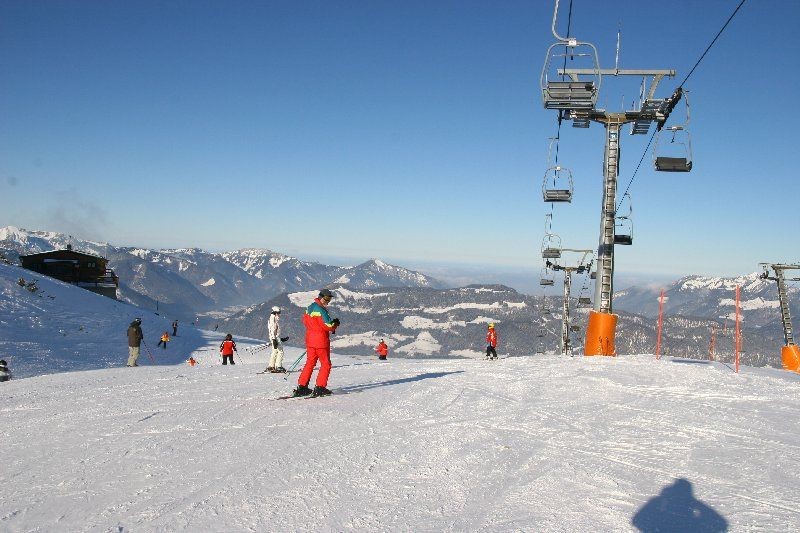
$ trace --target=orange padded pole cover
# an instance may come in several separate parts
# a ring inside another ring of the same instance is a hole
[[[617,320],[617,315],[609,313],[602,313],[591,310],[589,314],[589,321],[586,331],[584,355],[587,356],[602,355],[609,356],[616,356],[615,343],[615,332]]]
[[[790,345],[782,346],[782,352],[781,352],[783,368],[791,371],[800,372],[800,346],[794,344]]]

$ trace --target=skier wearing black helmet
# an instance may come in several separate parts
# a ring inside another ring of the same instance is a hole
[[[140,345],[143,338],[143,333],[141,327],[141,318],[137,318],[129,325],[127,332],[129,352],[129,356],[127,364],[128,367],[134,367],[138,366],[137,362],[140,352]]]

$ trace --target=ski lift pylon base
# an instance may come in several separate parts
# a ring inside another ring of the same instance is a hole
[[[782,363],[784,369],[800,373],[800,346],[794,344],[783,346],[781,353]]]
[[[603,313],[592,310],[589,314],[589,319],[586,331],[584,347],[584,356],[616,356],[615,343],[615,331],[618,316],[612,313]]]

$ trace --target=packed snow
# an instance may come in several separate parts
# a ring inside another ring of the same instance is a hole
[[[800,375],[775,369],[742,367],[739,373],[722,363],[631,355],[590,358],[518,353],[488,362],[476,351],[456,359],[392,358],[403,343],[392,343],[388,361],[378,361],[368,345],[361,356],[332,355],[331,397],[308,399],[278,399],[292,390],[298,374],[256,374],[265,367],[270,351],[257,340],[238,339],[237,365],[221,366],[217,349],[223,333],[205,332],[184,324],[165,350],[150,347],[156,364],[143,354],[138,368],[126,368],[125,328],[132,316],[142,316],[147,343],[168,327],[169,319],[12,267],[0,265],[0,348],[15,378],[0,385],[4,466],[0,471],[0,531],[21,531],[793,531],[800,529],[800,512],[793,500],[800,488]],[[302,355],[301,348],[289,346],[283,363],[288,367]],[[20,275],[37,280],[36,292],[17,284]],[[423,333],[411,341],[421,347],[430,342]],[[184,362],[191,354],[199,362],[193,368]]]
[[[791,498],[800,488],[799,376],[771,369],[745,369],[738,375],[724,365],[636,356],[609,358],[514,357],[498,360],[395,360],[379,363],[372,357],[334,356],[330,398],[275,400],[290,391],[295,377],[255,373],[263,367],[266,355],[223,367],[206,358],[200,366],[153,366],[64,373],[2,383],[4,469],[0,486],[0,522],[4,531],[631,531],[798,530],[800,514]],[[291,349],[286,358],[293,361],[299,350]]]

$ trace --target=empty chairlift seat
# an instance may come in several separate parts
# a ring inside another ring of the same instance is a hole
[[[554,278],[549,273],[549,271],[546,267],[542,269],[540,277],[540,286],[554,286]]]
[[[654,147],[654,165],[656,171],[667,172],[690,172],[692,168],[692,155],[691,136],[688,129],[690,118],[690,110],[687,90],[682,92],[685,108],[685,122],[665,128],[658,132]],[[662,141],[662,135],[669,135],[669,142]]]
[[[668,172],[690,172],[692,168],[692,162],[686,158],[676,157],[670,157],[660,156],[655,158],[655,168],[657,171]]]
[[[570,169],[558,166],[554,166],[547,169],[544,176],[542,189],[543,195],[544,202],[571,202],[574,190],[574,183]]]
[[[616,245],[632,245],[632,223],[630,219],[626,217],[618,217],[615,228],[614,243]]]
[[[548,109],[563,110],[590,110],[594,108],[597,101],[601,79],[597,49],[590,43],[578,41],[573,37],[553,43],[547,50],[545,61],[540,78],[540,83],[544,107]],[[569,74],[562,69],[568,61],[572,71]],[[577,73],[576,68],[582,72]]]
[[[590,81],[548,81],[543,91],[543,98],[545,109],[570,110],[591,109],[595,106],[597,99],[598,91],[594,82]]]

